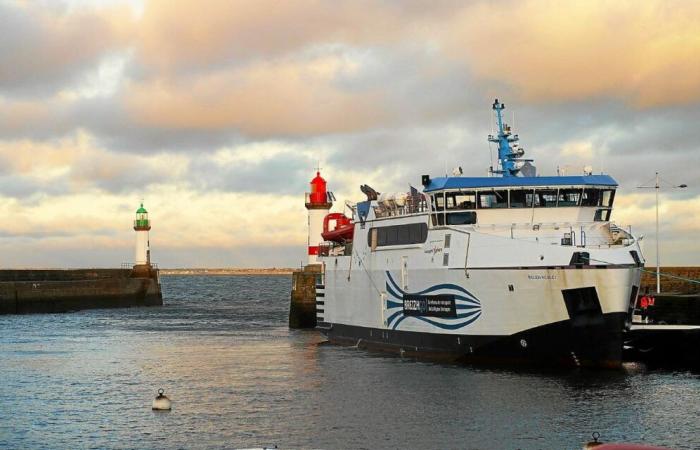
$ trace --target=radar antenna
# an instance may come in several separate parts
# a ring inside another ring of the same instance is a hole
[[[501,174],[505,177],[513,176],[517,176],[525,163],[532,162],[533,160],[523,158],[525,152],[523,148],[518,146],[519,136],[511,133],[511,127],[503,121],[502,111],[506,108],[504,104],[495,99],[492,107],[496,114],[498,130],[497,136],[489,135],[488,141],[498,144],[498,163],[501,168],[492,172]]]

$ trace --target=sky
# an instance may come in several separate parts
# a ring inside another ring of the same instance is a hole
[[[318,164],[337,200],[335,210],[342,211],[344,200],[361,201],[360,184],[368,184],[381,192],[399,192],[420,184],[420,174],[442,175],[461,165],[466,175],[485,176],[493,154],[486,139],[492,131],[492,104],[495,97],[507,104],[506,116],[541,175],[581,173],[584,165],[613,176],[620,184],[612,220],[643,236],[645,256],[655,262],[655,190],[640,188],[660,173],[661,265],[700,265],[700,239],[700,2],[675,0],[558,2],[541,0],[497,1],[332,0],[174,1],[0,0],[0,259],[0,267],[114,267],[133,260],[133,216],[142,199],[151,216],[151,257],[162,267],[296,267],[306,258],[306,221],[304,194]]]

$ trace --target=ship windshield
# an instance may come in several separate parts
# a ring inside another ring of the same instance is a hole
[[[444,210],[445,202],[444,193],[440,192],[435,195],[431,196],[434,208],[438,211],[442,211]]]
[[[483,209],[494,208],[508,208],[508,190],[493,190],[491,191],[483,191],[478,193],[478,207]]]
[[[558,206],[579,206],[581,199],[582,189],[560,189],[559,192],[558,202]]]
[[[600,206],[611,208],[613,203],[614,198],[615,190],[610,189],[608,190],[603,190],[602,193],[601,198],[601,202]]]
[[[471,210],[512,208],[543,208],[566,207],[595,207],[604,209],[595,214],[595,220],[608,220],[610,215],[608,211],[612,208],[615,195],[615,188],[589,187],[580,186],[563,188],[543,187],[503,189],[495,189],[468,191],[436,192],[431,195],[432,210],[431,221],[433,226],[477,224],[477,214],[463,214]]]
[[[476,192],[451,192],[446,194],[446,208],[448,209],[467,210],[476,208]]]
[[[537,189],[535,192],[535,207],[557,207],[557,189]]]
[[[531,188],[530,190],[511,190],[510,195],[510,204],[511,208],[528,208],[532,207],[533,200],[534,196],[534,192]]]
[[[614,189],[603,189],[587,188],[583,190],[583,193],[581,202],[581,206],[601,206],[607,208],[611,208],[613,204],[615,191]]]
[[[600,199],[600,189],[584,189],[582,199],[581,206],[598,206]]]

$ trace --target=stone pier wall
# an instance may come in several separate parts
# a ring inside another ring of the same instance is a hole
[[[78,269],[76,270],[0,270],[0,314],[59,313],[87,309],[128,307],[137,306],[162,306],[162,296],[157,269],[138,272],[130,269]]]
[[[294,271],[292,275],[292,285],[289,320],[289,328],[314,328],[316,325],[316,283],[321,276],[322,266],[318,264],[305,266],[302,270]]]

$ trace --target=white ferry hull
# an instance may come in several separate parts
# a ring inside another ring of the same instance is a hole
[[[504,363],[531,363],[549,365],[616,367],[620,365],[622,354],[622,333],[628,322],[639,284],[639,271],[637,267],[540,268],[396,270],[364,270],[361,263],[349,268],[352,263],[349,257],[339,257],[337,265],[334,258],[327,258],[325,285],[319,286],[318,309],[319,327],[333,343],[427,358],[469,362]],[[422,297],[454,301],[453,311],[438,317],[406,314],[404,301]],[[408,283],[408,278],[418,283]]]

